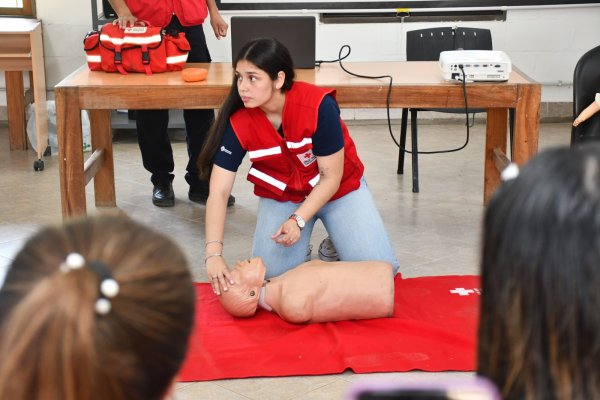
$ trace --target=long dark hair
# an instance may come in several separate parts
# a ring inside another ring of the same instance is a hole
[[[184,255],[177,245],[166,237],[125,217],[105,216],[68,222],[65,226],[46,227],[30,238],[11,264],[0,294],[0,399],[52,399],[71,400],[84,399],[145,400],[162,399],[183,362],[193,322],[195,299],[191,276]],[[99,296],[99,276],[90,266],[101,262],[120,286],[118,294],[110,300],[111,308],[107,314],[99,315],[94,308]],[[87,266],[65,272],[60,267],[72,251],[84,257]]]
[[[485,214],[481,271],[482,291],[478,352],[478,373],[491,379],[499,388],[504,399],[555,399],[565,400],[600,399],[600,145],[587,143],[584,147],[552,149],[542,152],[526,165],[516,179],[505,183],[493,197]]]
[[[258,38],[248,42],[241,48],[232,64],[235,69],[240,60],[248,61],[267,73],[272,80],[276,80],[279,72],[285,72],[285,79],[281,91],[286,92],[292,87],[295,76],[292,58],[287,48],[275,38]],[[221,143],[223,135],[230,117],[237,110],[244,107],[238,92],[237,82],[235,72],[230,90],[219,111],[216,119],[209,131],[204,145],[197,161],[200,177],[207,180],[210,175],[214,156]]]

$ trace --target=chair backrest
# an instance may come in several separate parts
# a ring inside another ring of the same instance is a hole
[[[595,94],[600,92],[600,45],[588,51],[581,57],[576,65],[574,72],[573,85],[573,121],[577,115],[594,101]],[[600,139],[600,113],[597,113],[577,126],[572,128],[571,141],[571,145],[589,140],[596,140]]]
[[[442,27],[407,31],[406,52],[407,61],[438,61],[440,52],[444,51],[460,49],[469,50],[492,50],[492,41],[490,29],[470,28],[462,28]]]
[[[491,32],[489,29],[473,28],[457,28],[455,32],[455,42],[454,49],[473,50],[493,50]]]
[[[435,28],[408,31],[407,36],[406,45],[407,61],[438,61],[440,52],[454,49],[454,32],[453,28],[447,27]]]

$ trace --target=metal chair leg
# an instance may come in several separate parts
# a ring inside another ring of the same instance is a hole
[[[400,146],[399,150],[398,159],[397,174],[404,174],[404,164],[406,143],[407,122],[408,116],[408,109],[403,107],[402,112],[400,142]]]
[[[419,193],[418,165],[418,157],[417,134],[417,110],[411,110],[411,131],[412,153],[412,180],[413,184],[412,193]]]

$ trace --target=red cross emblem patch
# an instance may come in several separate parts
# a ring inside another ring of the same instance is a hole
[[[301,154],[296,155],[302,164],[306,167],[310,165],[315,161],[316,161],[316,158],[310,149],[305,152]]]

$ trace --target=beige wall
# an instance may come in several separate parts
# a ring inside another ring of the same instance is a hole
[[[43,32],[47,87],[51,88],[71,72],[85,62],[82,42],[86,32],[92,30],[91,7],[90,2],[86,0],[36,0],[37,16],[43,22]]]

